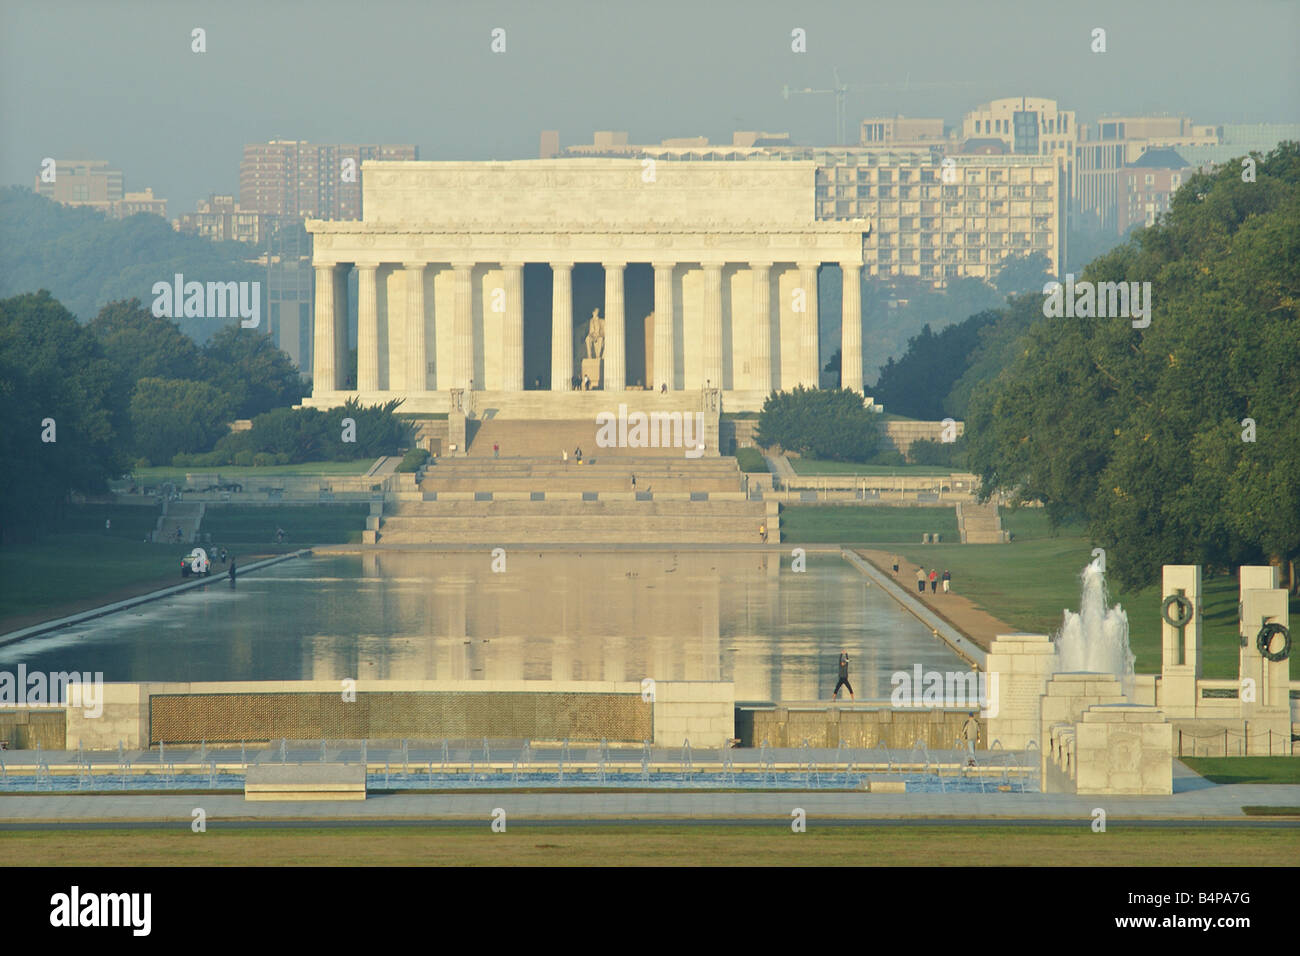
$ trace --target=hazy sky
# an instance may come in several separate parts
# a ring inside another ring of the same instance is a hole
[[[237,192],[242,144],[279,137],[324,142],[414,142],[423,159],[534,159],[541,129],[559,129],[562,143],[590,142],[593,129],[626,129],[637,143],[693,134],[728,143],[734,128],[789,132],[801,144],[833,140],[834,105],[832,96],[781,97],[781,86],[826,88],[836,68],[845,84],[898,84],[847,95],[850,137],[862,116],[902,114],[958,120],[966,110],[991,99],[1021,94],[1053,97],[1088,123],[1103,113],[1169,112],[1201,122],[1300,122],[1300,82],[1295,45],[1300,32],[1300,4],[1289,0],[1133,0],[1061,3],[1056,0],[789,2],[718,0],[455,2],[448,0],[208,0],[0,0],[0,182],[31,184],[42,157],[106,159],[125,171],[128,190],[152,186],[177,216],[210,192]],[[970,86],[932,91],[902,91],[907,76],[912,82],[963,81]],[[506,30],[506,53],[494,55],[489,48],[493,27]],[[1090,52],[1092,28],[1107,29],[1107,53]],[[207,29],[207,53],[191,53],[191,30]],[[807,30],[807,53],[791,52],[791,29]]]

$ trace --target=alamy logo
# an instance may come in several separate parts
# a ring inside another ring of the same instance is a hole
[[[56,893],[51,898],[50,925],[56,927],[130,927],[136,937],[147,936],[151,933],[151,893],[82,893],[77,885],[73,885],[69,893]]]
[[[261,290],[259,281],[219,282],[185,282],[182,274],[175,274],[173,282],[159,281],[153,285],[152,292],[155,297],[152,306],[152,315],[162,318],[227,318],[240,317],[242,328],[257,328],[260,323]]]
[[[897,708],[980,708],[980,717],[995,718],[998,713],[998,674],[972,671],[958,672],[923,671],[918,663],[911,671],[898,671],[891,674],[891,705]]]
[[[704,412],[632,412],[629,416],[626,404],[619,404],[617,414],[607,411],[598,413],[596,417],[597,426],[596,445],[602,448],[645,448],[674,447],[683,448],[686,458],[702,457],[705,447],[703,442]]]
[[[93,719],[101,717],[103,710],[103,672],[54,672],[28,671],[25,664],[19,664],[16,673],[0,670],[0,707],[23,707],[27,708],[58,707],[81,708],[85,717]]]
[[[1132,326],[1136,328],[1147,328],[1151,323],[1152,282],[1110,282],[1094,283],[1090,281],[1075,282],[1073,274],[1067,274],[1065,284],[1053,280],[1044,285],[1043,316],[1050,318],[1070,317],[1095,318],[1121,317],[1133,319]]]

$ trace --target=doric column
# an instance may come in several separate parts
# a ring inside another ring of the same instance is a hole
[[[861,303],[861,263],[845,262],[840,264],[843,275],[842,302],[841,387],[861,393],[863,389],[863,369]]]
[[[624,262],[602,263],[605,271],[605,309],[606,313],[605,332],[603,387],[607,390],[622,391],[626,389],[626,350],[624,296]]]
[[[467,388],[473,376],[473,367],[472,272],[474,262],[458,262],[453,264],[454,275],[453,358],[453,387]],[[483,383],[476,383],[477,387],[482,388]]]
[[[349,362],[348,322],[349,268],[340,266],[333,269],[334,303],[334,342],[335,352],[334,365],[336,386],[341,389],[346,387],[346,372]]]
[[[358,263],[356,267],[358,275],[358,392],[373,392],[379,389],[378,312],[378,298],[376,277],[378,265],[374,263]]]
[[[502,263],[505,277],[505,311],[502,335],[502,357],[503,391],[523,391],[524,385],[523,273],[523,266],[519,263]]]
[[[666,384],[669,390],[674,390],[675,366],[673,279],[675,262],[653,263],[654,275],[654,343],[653,366],[655,381],[646,383],[647,388],[657,390],[656,386]]]
[[[819,357],[818,272],[820,262],[806,262],[797,264],[800,270],[800,284],[804,294],[804,311],[801,327],[801,356],[799,382],[807,388],[818,389],[820,368]]]
[[[408,262],[404,264],[407,300],[407,362],[405,388],[410,393],[424,393],[427,389],[427,360],[424,283],[426,264],[422,262]]]
[[[722,389],[723,371],[722,340],[722,262],[702,263],[704,272],[703,347],[703,375],[706,387]]]
[[[314,263],[315,273],[315,297],[313,355],[313,391],[317,393],[332,392],[338,388],[337,347],[335,340],[335,290],[334,273],[336,268],[334,264]]]
[[[572,389],[573,365],[572,262],[552,262],[551,266],[553,277],[551,391],[568,391]]]
[[[753,277],[754,337],[752,347],[750,387],[762,390],[766,394],[772,390],[770,274],[771,262],[750,262]]]

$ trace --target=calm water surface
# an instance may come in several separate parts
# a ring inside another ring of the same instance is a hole
[[[481,555],[408,553],[325,555],[289,561],[240,578],[234,591],[214,574],[210,586],[0,650],[0,669],[103,671],[105,681],[201,681],[327,679],[402,679],[735,680],[738,701],[805,700],[828,697],[835,683],[837,655],[846,648],[852,659],[850,678],[859,697],[888,698],[891,673],[921,664],[924,669],[966,671],[969,666],[838,556],[809,555],[806,573],[792,572],[789,556],[727,553],[511,552],[504,573],[494,573],[488,550]]]

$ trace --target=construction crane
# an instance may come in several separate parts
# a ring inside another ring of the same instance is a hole
[[[812,88],[794,89],[787,85],[782,88],[782,96],[787,102],[792,95],[815,94],[833,94],[835,98],[835,145],[846,145],[846,93],[851,92],[886,91],[904,93],[924,90],[971,87],[974,83],[967,81],[943,82],[920,82],[913,84],[910,80],[910,73],[906,74],[903,82],[880,83],[847,85],[842,83],[837,69],[833,69],[834,86],[830,89],[816,89]]]

